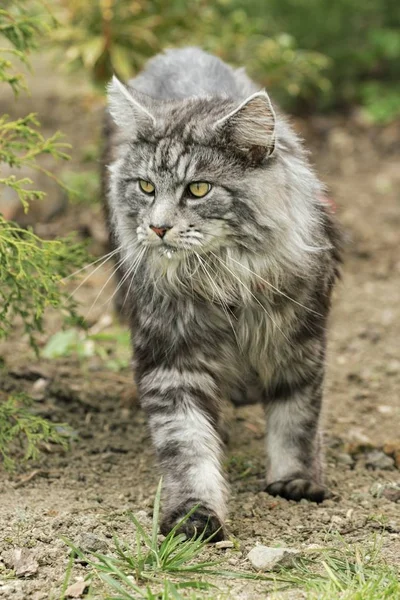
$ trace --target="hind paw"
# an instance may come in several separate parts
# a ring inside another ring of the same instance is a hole
[[[327,488],[309,479],[297,478],[288,480],[272,482],[266,486],[266,492],[274,496],[280,496],[288,500],[292,500],[299,501],[303,498],[314,502],[320,503],[332,495]]]

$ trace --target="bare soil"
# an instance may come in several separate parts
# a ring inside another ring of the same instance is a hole
[[[337,532],[349,543],[366,542],[376,533],[382,536],[384,557],[395,565],[400,555],[400,499],[380,486],[400,481],[400,262],[399,247],[400,209],[399,124],[381,128],[367,126],[357,115],[346,117],[302,119],[294,123],[306,139],[319,174],[326,183],[348,238],[342,281],[336,291],[330,331],[325,401],[326,479],[335,497],[318,506],[306,501],[298,503],[271,497],[262,490],[264,465],[262,411],[258,406],[231,410],[231,434],[226,453],[226,468],[231,485],[229,531],[240,542],[240,549],[208,552],[226,558],[225,568],[250,569],[246,554],[257,543],[303,548],[329,543]],[[101,551],[112,550],[112,534],[134,541],[134,529],[125,513],[135,510],[145,524],[151,515],[153,499],[159,477],[144,418],[139,408],[129,368],[116,372],[108,370],[97,356],[86,360],[73,357],[49,361],[35,359],[16,330],[15,338],[0,347],[0,353],[8,368],[1,373],[3,391],[26,391],[36,396],[35,411],[56,421],[68,422],[77,433],[71,450],[66,453],[53,446],[45,447],[43,457],[23,472],[0,474],[0,598],[14,600],[59,598],[70,553],[61,536],[89,549],[96,544]],[[39,80],[33,83],[33,97],[14,108],[7,98],[0,100],[0,112],[36,110],[43,116],[45,130],[63,129],[73,146],[72,168],[82,169],[83,146],[98,143],[102,105],[77,83],[64,88],[50,84],[39,68]],[[56,235],[74,229],[92,236],[91,246],[95,252],[104,253],[104,229],[99,206],[73,206],[58,219],[35,225],[40,234]],[[110,275],[103,267],[81,287],[77,295],[84,316]],[[10,578],[13,552],[18,548],[30,548],[36,562],[30,574]],[[230,584],[229,598],[267,598],[264,583],[235,582]],[[113,291],[110,281],[88,317],[94,327],[105,313],[112,315],[111,305],[105,303]],[[58,316],[49,315],[42,344],[60,327]],[[85,575],[85,566],[77,565],[72,576]]]

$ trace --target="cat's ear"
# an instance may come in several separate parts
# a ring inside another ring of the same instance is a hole
[[[155,118],[151,113],[141,102],[137,93],[120,82],[118,78],[114,75],[107,88],[109,111],[115,122],[119,126],[135,134],[141,127],[147,125],[155,125]]]
[[[217,121],[214,126],[215,130],[227,135],[230,140],[237,145],[239,149],[257,158],[261,159],[272,154],[275,147],[275,124],[276,120],[275,113],[268,95],[265,91],[260,91],[250,96],[234,110]]]

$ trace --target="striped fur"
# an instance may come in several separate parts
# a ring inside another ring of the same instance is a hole
[[[114,79],[109,88],[110,112],[116,124],[108,120],[105,182],[112,237],[119,250],[120,289],[130,317],[137,384],[164,477],[164,518],[161,531],[168,532],[193,505],[199,506],[182,528],[189,535],[200,529],[222,538],[226,510],[227,488],[221,468],[220,411],[224,397],[240,402],[262,400],[267,414],[267,491],[289,498],[320,501],[325,497],[320,460],[319,420],[322,398],[326,328],[332,287],[338,273],[340,236],[331,215],[321,199],[323,189],[311,168],[302,145],[283,117],[275,113],[265,92],[260,92],[241,70],[237,72],[215,58],[195,48],[170,51],[153,59],[144,72],[126,86]],[[197,180],[212,183],[212,190],[201,200],[189,196],[187,185]],[[141,192],[138,179],[149,180],[155,187],[154,197]],[[170,228],[162,239],[149,226]]]

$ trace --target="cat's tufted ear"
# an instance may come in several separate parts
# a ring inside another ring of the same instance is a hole
[[[155,118],[145,106],[144,107],[139,98],[139,94],[133,90],[128,88],[114,75],[107,88],[108,94],[108,99],[109,111],[115,122],[119,126],[135,134],[141,127],[148,125],[155,125]]]
[[[242,151],[250,154],[254,159],[259,160],[273,153],[275,146],[275,113],[268,95],[265,91],[260,91],[250,96],[234,110],[217,121],[214,126],[215,130],[226,136]]]

